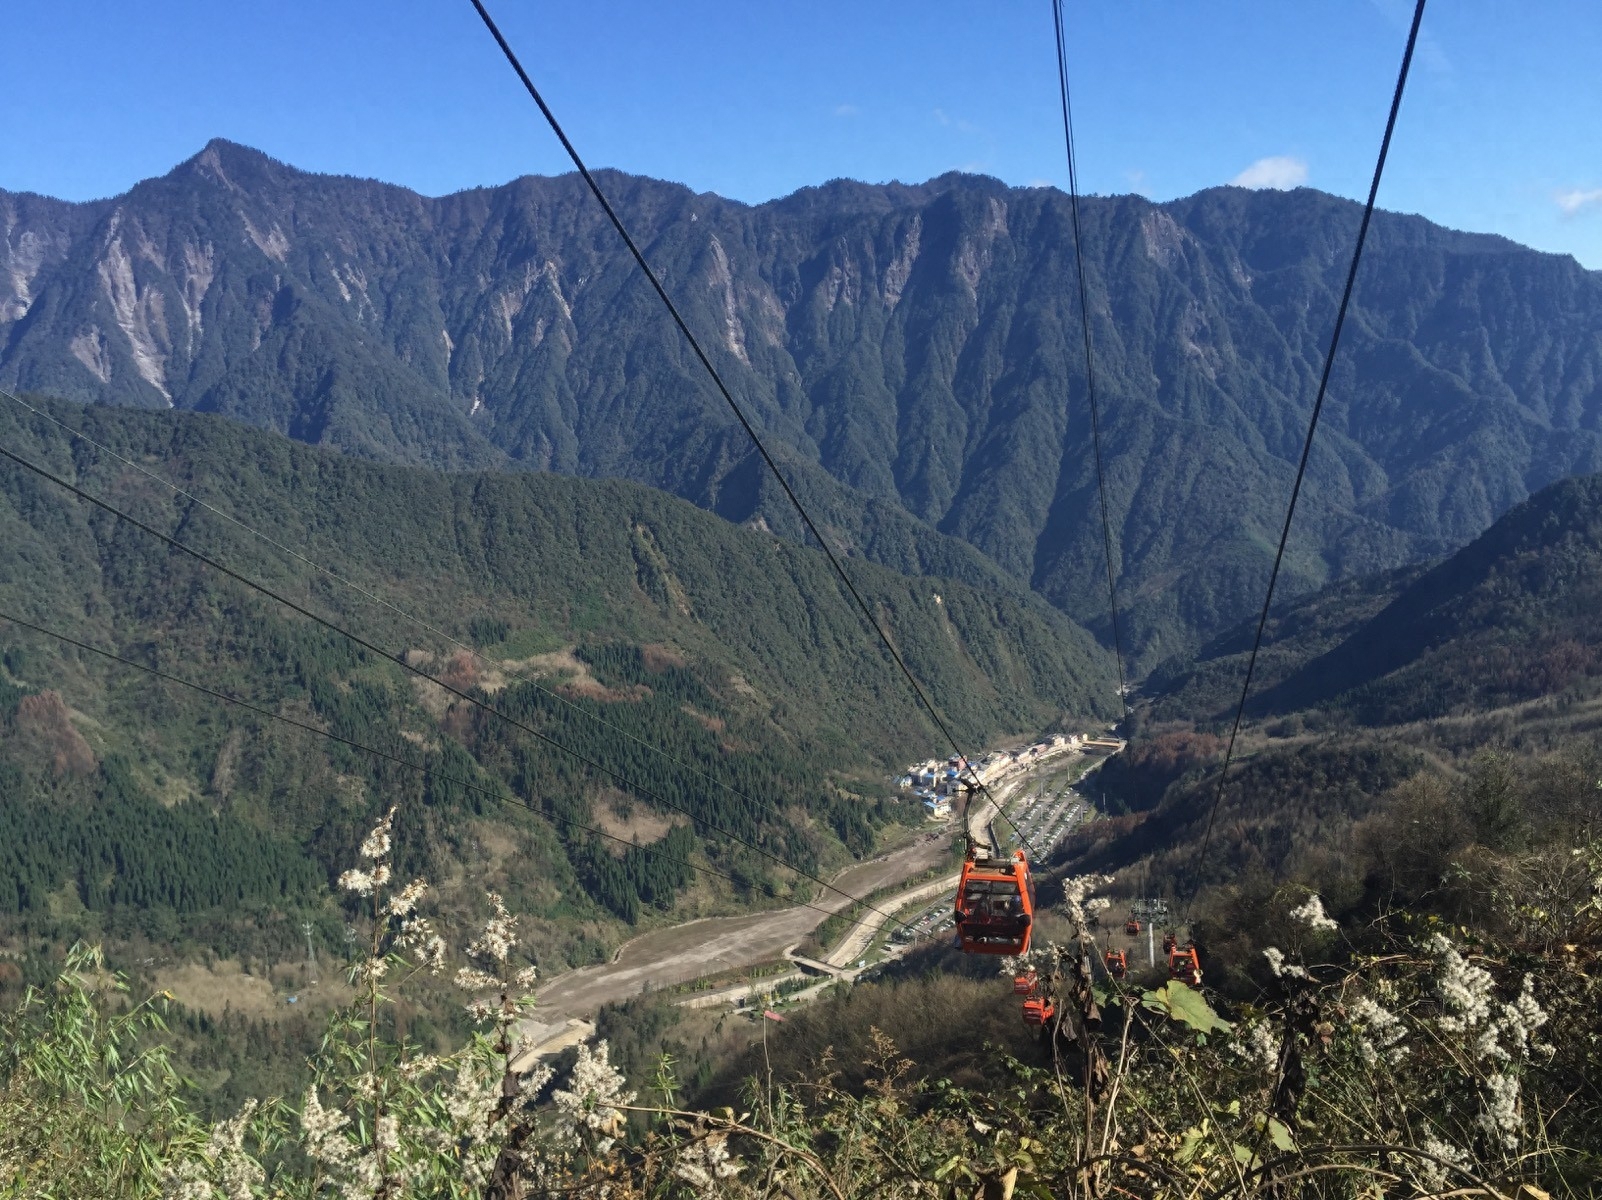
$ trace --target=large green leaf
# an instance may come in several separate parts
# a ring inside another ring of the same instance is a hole
[[[1176,980],[1170,981],[1154,991],[1142,994],[1142,1005],[1153,1011],[1160,1012],[1202,1034],[1226,1031],[1232,1028],[1231,1024],[1218,1016],[1199,992]]]

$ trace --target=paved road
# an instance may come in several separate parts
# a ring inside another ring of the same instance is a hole
[[[803,940],[827,915],[849,906],[849,899],[831,891],[813,902],[817,907],[798,907],[734,917],[710,918],[653,931],[625,943],[611,963],[567,972],[551,980],[540,991],[535,1020],[549,1024],[558,1017],[587,1017],[604,1004],[660,988],[781,956],[784,950]],[[944,834],[932,841],[922,838],[880,859],[854,865],[831,881],[841,890],[858,896],[928,870],[941,862],[948,844]]]
[[[943,892],[954,890],[960,879],[960,873],[954,873],[878,901],[876,909],[864,913],[825,959],[827,966],[838,969],[848,968],[872,942],[874,938],[889,921],[890,916],[906,905],[936,896]]]

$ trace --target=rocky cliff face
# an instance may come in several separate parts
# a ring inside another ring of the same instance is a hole
[[[436,199],[370,181],[306,175],[244,148],[216,141],[190,162],[115,199],[82,206],[0,192],[0,383],[87,400],[214,411],[363,456],[451,467],[505,464],[648,481],[739,519],[784,520],[750,470],[749,449],[576,178],[533,178]],[[875,556],[938,531],[964,541],[1083,621],[1104,621],[1105,601],[1065,196],[956,174],[913,187],[836,182],[753,208],[650,180],[608,173],[603,182],[739,397],[855,548]],[[1133,197],[1090,199],[1083,209],[1120,588],[1142,662],[1179,650],[1245,616],[1265,579],[1357,220],[1357,206],[1309,190],[1260,194],[1222,188],[1161,206]],[[1467,541],[1530,491],[1567,474],[1602,469],[1602,279],[1570,260],[1384,213],[1376,222],[1288,562],[1290,591],[1438,553]]]

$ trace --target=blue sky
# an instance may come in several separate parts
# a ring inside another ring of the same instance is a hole
[[[919,180],[953,169],[983,171],[1015,184],[1064,183],[1048,0],[807,0],[558,3],[493,0],[492,9],[588,160],[755,202],[834,177]],[[565,168],[564,159],[464,0],[206,0],[59,0],[9,11],[0,187],[81,199],[113,194],[190,156],[215,135],[255,146],[305,169],[372,176],[435,194]],[[1357,198],[1365,192],[1411,8],[1407,0],[1071,0],[1068,6],[1082,181],[1087,190],[1170,198],[1237,179],[1310,185]],[[1458,228],[1496,232],[1602,269],[1602,24],[1594,0],[1434,0],[1380,202]]]

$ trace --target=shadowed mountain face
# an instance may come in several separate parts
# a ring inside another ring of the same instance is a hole
[[[1472,543],[1420,577],[1345,640],[1263,695],[1261,705],[1268,711],[1332,703],[1368,723],[1389,723],[1483,710],[1558,693],[1602,673],[1602,476],[1562,480],[1516,507]]]
[[[1543,697],[1594,691],[1602,663],[1602,475],[1560,480],[1512,509],[1469,545],[1429,568],[1418,566],[1338,584],[1282,607],[1267,628],[1249,712],[1260,717],[1314,709],[1335,711],[1363,724],[1382,725],[1476,713]],[[1195,660],[1166,663],[1149,678],[1157,719],[1196,717],[1225,722],[1234,710],[1255,626],[1249,622],[1212,641]]]
[[[726,411],[576,177],[532,178],[434,200],[372,181],[307,175],[239,146],[216,141],[190,162],[115,199],[80,205],[0,192],[0,383],[85,400],[212,411],[365,457],[449,467],[523,466],[649,482],[738,520],[796,532]],[[836,182],[753,208],[652,180],[607,173],[603,182],[741,401],[768,434],[841,545],[905,571],[934,558],[980,576],[994,564],[1105,633],[1105,593],[1065,196],[956,174],[913,187]],[[1248,615],[1262,591],[1359,214],[1358,206],[1309,190],[1279,193],[1218,189],[1159,206],[1135,197],[1091,199],[1083,208],[1117,570],[1129,640],[1143,665],[1190,648]],[[1602,277],[1499,239],[1454,233],[1414,217],[1377,217],[1295,530],[1282,596],[1439,554],[1468,541],[1531,491],[1557,478],[1602,468]]]

